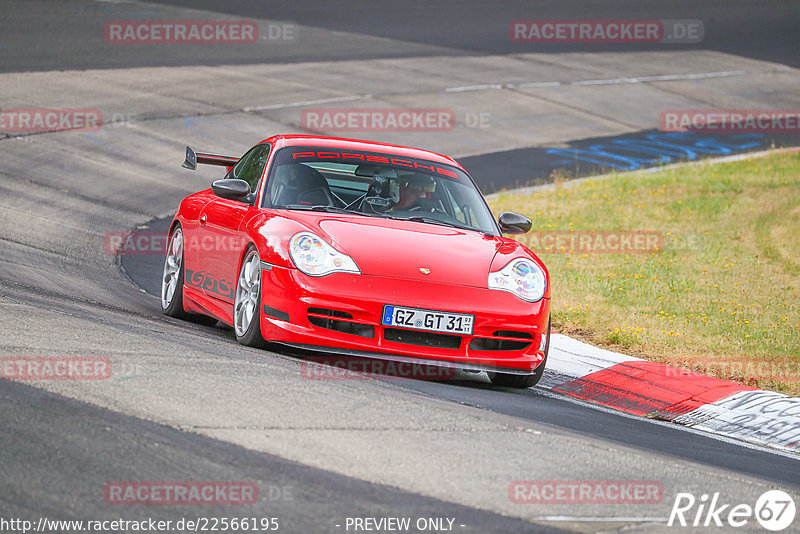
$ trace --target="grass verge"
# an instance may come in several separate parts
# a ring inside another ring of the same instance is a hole
[[[532,217],[535,231],[516,237],[539,255],[551,271],[553,324],[564,333],[613,350],[766,389],[800,396],[800,156],[796,153],[783,153],[733,162],[680,167],[653,173],[632,173],[572,183],[557,181],[555,188],[528,194],[501,193],[489,201],[494,212],[515,211]]]

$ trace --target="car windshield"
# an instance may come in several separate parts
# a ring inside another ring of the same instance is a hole
[[[341,151],[319,147],[286,147],[277,152],[269,175],[264,203],[266,207],[356,213],[364,215],[411,220],[415,222],[444,225],[474,230],[494,235],[499,233],[491,213],[481,195],[467,174],[455,167],[430,161],[374,152],[354,151]]]

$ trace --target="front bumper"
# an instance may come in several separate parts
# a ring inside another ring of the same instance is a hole
[[[324,347],[333,353],[406,361],[410,359],[432,365],[442,365],[471,370],[498,371],[516,374],[530,374],[543,361],[549,314],[549,297],[534,303],[525,302],[508,292],[438,283],[345,273],[335,273],[322,277],[310,277],[297,270],[265,265],[262,274],[261,332],[266,340],[316,350]],[[476,315],[472,335],[435,334],[380,325],[385,304]]]

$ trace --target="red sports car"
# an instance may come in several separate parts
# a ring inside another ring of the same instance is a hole
[[[542,261],[523,245],[502,235],[528,232],[532,223],[527,217],[506,211],[496,220],[469,174],[453,159],[424,150],[374,142],[306,135],[279,135],[263,140],[239,158],[196,152],[187,147],[184,167],[195,169],[198,163],[225,166],[228,173],[208,189],[184,198],[171,225],[162,281],[161,303],[164,313],[178,318],[201,314],[232,326],[238,341],[248,346],[263,346],[268,342],[328,353],[488,372],[493,384],[524,388],[536,384],[544,371],[549,346],[549,275]]]

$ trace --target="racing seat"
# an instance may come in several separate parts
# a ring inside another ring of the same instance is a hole
[[[272,187],[272,203],[277,206],[296,205],[307,205],[312,206],[317,205],[332,206],[336,205],[327,182],[320,172],[304,164],[281,165],[277,170]]]

